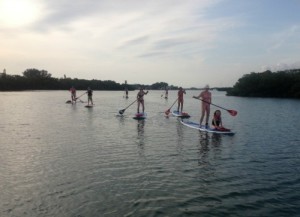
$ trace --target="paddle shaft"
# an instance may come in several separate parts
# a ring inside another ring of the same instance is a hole
[[[137,99],[134,101],[123,110],[126,110],[128,108],[137,101]]]
[[[137,99],[134,101],[129,105],[125,108],[119,111],[120,114],[123,114],[126,109],[128,108],[137,101]]]
[[[81,97],[86,94],[86,92],[84,93],[78,97],[76,97],[76,100],[80,98]]]
[[[170,110],[178,100],[178,98],[177,98],[172,105],[168,110]]]
[[[179,99],[177,98],[169,109],[164,112],[166,113],[164,114],[169,115],[171,109],[177,101]]]
[[[200,100],[204,102],[215,106],[219,108],[223,109],[227,111],[231,111],[230,110],[222,107],[214,104],[210,102],[208,102],[204,100],[200,99],[196,97],[192,97],[199,100]]]

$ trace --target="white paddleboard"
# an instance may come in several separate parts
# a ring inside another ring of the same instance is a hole
[[[219,130],[212,128],[209,127],[207,128],[203,125],[200,126],[199,123],[197,123],[190,121],[185,121],[181,120],[180,122],[184,125],[191,128],[199,130],[205,132],[220,134],[233,135],[234,135],[234,131],[233,133],[230,129],[228,129],[225,131]]]

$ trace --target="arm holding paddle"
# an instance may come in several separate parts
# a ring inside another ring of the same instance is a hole
[[[198,97],[194,96],[192,97],[194,98],[210,104],[222,109],[227,111],[228,112],[233,116],[236,116],[238,112],[236,110],[232,110],[224,108],[220,106],[214,104],[210,102],[205,101],[202,99],[200,99],[200,94]]]

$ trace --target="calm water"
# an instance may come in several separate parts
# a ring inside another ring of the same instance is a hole
[[[145,121],[137,121],[131,118],[137,109],[135,104],[126,110],[123,117],[116,116],[119,111],[134,101],[136,92],[130,92],[130,98],[125,100],[122,92],[94,92],[95,107],[91,109],[85,108],[83,102],[76,105],[64,104],[69,98],[69,91],[0,92],[0,194],[0,217],[21,216],[59,216],[84,217],[107,216],[286,216],[300,216],[300,101],[287,99],[269,99],[228,97],[222,92],[213,92],[213,103],[240,112],[233,118],[227,111],[222,111],[224,125],[237,133],[233,136],[207,134],[182,126],[175,117],[164,118],[164,113],[175,100],[176,92],[169,92],[169,101],[161,98],[162,91],[150,91],[145,100],[148,117]],[[200,113],[200,101],[191,98],[199,92],[189,91],[185,97],[185,110],[189,112],[193,121],[198,121]],[[86,96],[82,96],[82,100],[86,101]]]

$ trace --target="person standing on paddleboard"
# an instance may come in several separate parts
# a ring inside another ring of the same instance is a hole
[[[166,85],[165,90],[165,99],[168,99],[168,87]]]
[[[126,100],[128,97],[128,88],[126,86],[125,90]]]
[[[179,114],[179,107],[180,109],[181,114],[183,110],[183,102],[184,102],[183,98],[183,94],[186,94],[185,90],[181,87],[180,87],[178,91],[178,107],[177,111]]]
[[[211,92],[209,92],[209,85],[207,85],[204,87],[204,91],[203,91],[198,95],[200,96],[192,96],[195,98],[200,99],[201,97],[202,103],[202,112],[200,120],[200,127],[202,124],[202,122],[204,118],[204,117],[206,113],[206,122],[205,127],[208,128],[209,117],[210,113],[211,96]]]
[[[91,101],[91,105],[93,105],[93,98],[92,100],[93,91],[92,90],[89,86],[87,90],[88,100],[88,107]]]
[[[76,103],[76,90],[74,86],[73,85],[70,89],[71,95],[71,102],[74,103],[72,102]]]
[[[145,109],[144,102],[144,95],[148,93],[148,91],[145,92],[141,86],[140,89],[137,95],[137,101],[138,105],[137,109],[137,113],[139,113],[140,107],[141,104],[142,106],[142,110],[144,114],[144,107]]]

